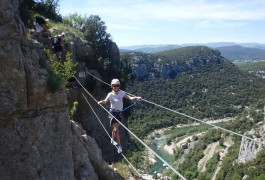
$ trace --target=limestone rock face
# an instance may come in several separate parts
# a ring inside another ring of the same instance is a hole
[[[257,153],[263,149],[263,145],[260,143],[249,140],[245,138],[242,138],[240,149],[237,161],[239,163],[245,163],[256,158]],[[247,135],[245,136],[252,137],[257,141],[259,141],[264,142],[265,136],[265,125],[264,125],[257,129],[253,129],[245,134]],[[259,136],[259,138],[256,137],[257,133]]]
[[[55,93],[49,91],[47,86],[46,79],[48,74],[47,69],[41,66],[43,60],[45,60],[45,55],[42,44],[30,39],[26,39],[26,30],[18,14],[18,0],[0,0],[0,7],[0,86],[0,153],[0,179],[121,179],[121,177],[110,168],[102,159],[101,152],[94,140],[85,134],[82,130],[80,126],[70,121],[67,110],[68,103],[66,94],[62,89]]]
[[[101,151],[98,150],[98,146],[95,140],[87,135],[85,132],[76,122],[72,121],[72,127],[74,138],[73,149],[73,153],[75,165],[75,172],[79,173],[77,174],[76,175],[77,179],[83,179],[81,178],[92,179],[110,179],[108,180],[117,179],[122,179],[119,174],[113,171],[103,159],[102,156]]]
[[[74,40],[67,45],[68,50],[72,53],[73,60],[74,60],[78,59],[78,61],[86,61],[92,57],[93,57],[94,51],[93,53],[93,49],[88,45],[86,45],[79,39],[81,38],[76,37]]]
[[[171,61],[173,62],[165,62],[163,58],[161,57],[157,57],[149,55],[136,53],[137,52],[131,52],[126,59],[127,62],[123,62],[122,66],[128,66],[132,67],[132,74],[137,80],[141,80],[147,78],[154,78],[159,77],[168,78],[173,78],[179,74],[188,70],[192,70],[196,69],[196,66],[210,64],[208,63],[213,63],[218,64],[222,63],[223,59],[221,59],[219,54],[216,52],[210,55],[206,55],[202,54],[200,56],[192,58],[188,60],[181,62]]]
[[[109,50],[109,57],[111,60],[111,61],[115,62],[113,63],[117,65],[113,67],[117,70],[119,66],[120,58],[120,54],[117,44],[115,42],[111,42]]]

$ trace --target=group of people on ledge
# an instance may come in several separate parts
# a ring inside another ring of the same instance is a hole
[[[46,38],[48,38],[49,37],[51,33],[48,26],[49,19],[45,19],[42,17],[37,15],[36,17],[35,15],[35,19],[33,23],[33,24],[35,28],[35,37],[39,37],[42,36]],[[65,44],[65,34],[64,32],[51,38],[51,41],[53,48],[52,48],[54,52],[55,53],[58,60],[62,60],[62,54],[63,48]]]

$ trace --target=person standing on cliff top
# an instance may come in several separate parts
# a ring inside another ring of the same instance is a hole
[[[140,97],[133,97],[128,95],[123,91],[119,89],[120,85],[120,81],[117,79],[113,79],[111,82],[111,86],[112,90],[107,96],[104,100],[98,101],[98,104],[105,104],[109,102],[110,102],[111,108],[110,106],[111,110],[110,111],[112,115],[110,118],[110,122],[112,127],[112,134],[111,143],[116,146],[117,145],[118,154],[122,152],[122,148],[120,140],[119,129],[119,122],[114,118],[116,118],[120,121],[121,121],[123,117],[122,113],[123,107],[123,98],[125,98],[131,100],[139,100],[142,98]]]
[[[55,53],[58,60],[62,60],[62,54],[63,48],[65,44],[65,33],[63,32],[62,34],[55,36],[52,40],[53,49]]]
[[[35,16],[35,19],[33,23],[34,24],[37,35],[39,35],[43,33],[49,33],[49,30],[48,25],[49,19],[44,19],[43,17],[39,16]]]

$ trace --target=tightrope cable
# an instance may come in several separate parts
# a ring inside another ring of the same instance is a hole
[[[213,124],[209,123],[206,122],[191,116],[187,115],[183,113],[177,112],[179,111],[173,110],[171,109],[155,103],[147,100],[146,99],[142,99],[142,101],[144,101],[148,103],[156,106],[161,108],[175,113],[186,117],[200,122],[208,125],[211,126],[215,127],[216,129],[220,129],[222,130],[236,135],[247,139],[257,143],[259,143],[263,145],[265,145],[265,143],[261,141],[258,141],[254,139],[249,137],[233,131],[229,130]],[[109,86],[111,85],[98,78],[92,74],[88,72],[87,72],[88,74],[101,82]],[[130,95],[134,96],[136,96],[127,92],[126,93]]]
[[[185,114],[183,113],[177,112],[179,111],[173,110],[171,109],[157,104],[147,100],[143,99],[142,100],[144,101],[159,107],[167,110],[178,114],[200,122],[206,124],[210,126],[212,126],[218,129],[220,129],[224,131],[226,131],[233,134],[240,136],[243,138],[245,138],[255,142],[259,143],[263,145],[265,145],[265,143],[264,143],[260,141],[258,141],[254,139],[238,133],[221,127],[210,123],[208,123],[199,119],[193,117]]]
[[[88,101],[84,94],[82,93],[83,96],[89,106],[96,117],[102,126],[109,138],[111,139],[111,137],[106,129],[103,124],[100,120],[98,116],[94,110],[91,105]]]
[[[174,172],[182,179],[185,180],[187,179],[177,171],[168,163],[162,158],[153,150],[148,146],[139,138],[124,125],[115,117],[103,106],[100,103],[99,105],[110,115],[114,117],[117,122],[119,122],[120,125],[125,129],[143,145],[148,149],[158,158],[164,163]],[[96,102],[98,102],[92,95],[92,94],[88,92],[76,77],[74,76],[76,80],[79,84],[90,97]]]

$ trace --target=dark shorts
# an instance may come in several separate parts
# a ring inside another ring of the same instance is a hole
[[[120,122],[122,119],[122,112],[112,112],[110,113],[114,116],[110,116],[110,123],[111,125],[115,123],[120,123],[114,118],[117,118]]]
[[[54,51],[57,52],[61,52],[62,50],[62,46],[60,45],[56,46],[54,46]]]

